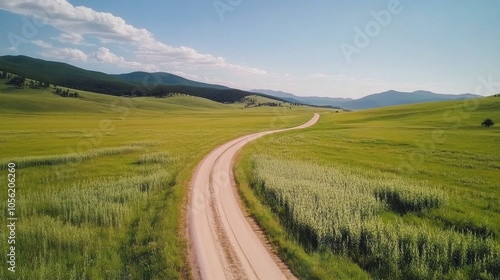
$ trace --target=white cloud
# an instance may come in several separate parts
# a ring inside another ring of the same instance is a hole
[[[80,61],[84,61],[84,62],[88,61],[88,55],[86,54],[82,51],[78,49],[66,48],[54,48],[52,49],[43,51],[41,54],[45,57],[50,58],[57,58],[59,59],[64,58],[72,60]]]
[[[50,48],[53,46],[49,43],[45,42],[41,40],[34,40],[32,41],[31,42],[31,43],[42,48]]]
[[[71,32],[67,32],[69,33],[63,33],[59,35],[56,39],[61,42],[64,43],[69,43],[77,45],[81,44],[83,42],[84,38],[83,36],[77,33]]]
[[[65,0],[25,0],[23,1],[4,1],[0,2],[0,8],[12,12],[28,16],[34,16],[42,22],[53,26],[69,33],[76,33],[84,35],[93,35],[107,41],[134,42],[149,41],[154,40],[151,33],[144,29],[138,29],[128,24],[121,18],[108,13],[98,12],[85,6],[74,6]]]
[[[267,75],[267,73],[265,70],[243,66],[223,62],[215,65],[215,68],[217,68],[232,71],[230,72],[235,73],[241,75]]]
[[[330,77],[330,75],[324,74],[313,74],[309,76],[312,78],[325,79],[329,79]]]
[[[127,68],[136,70],[153,71],[157,71],[157,67],[153,64],[143,64],[139,62],[132,61],[128,61],[124,58],[113,53],[109,49],[102,47],[95,52],[87,54],[81,50],[72,48],[56,48],[46,49],[45,51],[41,52],[42,56],[49,58],[68,59],[77,61],[106,63],[115,65],[119,67]]]
[[[229,63],[222,57],[218,57],[208,54],[202,54],[191,48],[182,46],[183,47],[173,47],[156,41],[155,43],[140,45],[137,52],[138,57],[147,61],[161,61],[166,66],[177,67],[188,66],[207,67],[213,69],[223,70],[240,75],[263,75],[268,74],[263,70]]]
[[[165,44],[156,40],[151,32],[143,28],[137,28],[129,24],[125,20],[110,13],[98,12],[90,8],[82,6],[74,6],[65,0],[26,0],[22,1],[0,1],[0,8],[15,13],[28,16],[33,16],[43,23],[51,25],[65,33],[56,38],[63,43],[81,44],[86,36],[97,38],[104,44],[109,43],[123,43],[132,45],[136,50],[137,57],[148,64],[160,64],[178,71],[185,71],[195,68],[204,67],[208,70],[215,69],[238,75],[265,75],[267,71],[251,67],[229,63],[223,58],[208,54],[200,53],[194,49],[187,47],[176,47]],[[117,61],[123,65],[133,66],[133,64],[121,62],[119,58],[112,58],[109,54],[101,53],[99,57],[104,61]],[[100,49],[97,53],[104,51]]]
[[[157,71],[156,65],[152,64],[143,64],[139,62],[128,61],[124,58],[113,53],[108,49],[104,47],[100,47],[98,51],[91,54],[90,57],[94,60],[103,63],[108,63],[116,65],[121,67],[135,69],[139,70],[153,71]]]
[[[314,79],[329,80],[337,80],[337,81],[341,80],[348,81],[353,81],[355,80],[354,77],[349,76],[341,74],[327,74],[317,73],[319,74],[315,74],[309,75],[309,77]]]

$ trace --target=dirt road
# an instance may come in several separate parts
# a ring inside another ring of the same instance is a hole
[[[231,141],[213,150],[198,166],[192,178],[188,208],[188,230],[193,273],[196,279],[212,279],[216,280],[229,279],[287,279],[283,268],[268,251],[248,222],[239,206],[234,186],[233,167],[235,156],[242,147],[251,141],[263,136],[278,132],[309,127],[316,123],[320,116],[316,113],[310,121],[298,127],[257,133],[241,137]]]

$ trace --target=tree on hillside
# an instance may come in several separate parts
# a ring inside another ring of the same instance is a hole
[[[492,119],[488,118],[484,120],[481,124],[481,126],[485,127],[489,127],[494,126],[494,123]]]
[[[6,84],[10,85],[14,85],[20,88],[22,88],[23,87],[25,82],[25,77],[15,76],[6,83]]]

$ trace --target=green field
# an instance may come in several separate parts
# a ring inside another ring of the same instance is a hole
[[[500,277],[500,172],[499,127],[484,128],[479,125],[485,118],[500,119],[500,98],[485,98],[480,100],[430,103],[346,113],[323,109],[290,106],[274,107],[246,107],[246,103],[222,104],[201,98],[181,95],[165,98],[124,98],[79,91],[80,98],[61,97],[46,89],[21,89],[0,85],[0,164],[3,178],[7,175],[9,162],[16,163],[16,278],[2,267],[0,279],[169,279],[190,278],[185,233],[185,209],[189,179],[196,165],[212,148],[236,137],[253,132],[288,127],[303,123],[316,111],[322,113],[319,123],[309,129],[266,136],[245,148],[236,167],[239,190],[251,213],[262,227],[280,255],[301,279],[496,279]],[[0,207],[7,209],[7,180],[5,186]],[[8,242],[0,242],[0,251],[8,252]],[[0,231],[0,239],[7,240],[7,231]],[[275,102],[259,96],[257,102]],[[6,220],[7,212],[2,212],[2,220]]]
[[[500,121],[500,97],[476,100],[429,103],[347,113],[323,113],[318,124],[306,130],[289,132],[268,136],[253,143],[243,151],[237,170],[240,191],[253,215],[265,230],[282,257],[296,273],[304,278],[325,279],[500,279],[500,168],[500,127],[483,128],[480,123],[487,118]]]
[[[187,262],[184,210],[190,176],[196,165],[210,150],[229,140],[248,133],[297,125],[307,121],[312,115],[312,109],[296,107],[289,109],[265,107],[244,108],[244,104],[225,105],[204,99],[187,96],[177,96],[166,98],[122,98],[79,91],[81,98],[66,98],[53,94],[51,90],[31,89],[19,89],[0,85],[0,153],[1,177],[6,179],[8,162],[16,162],[16,254],[17,258],[15,279],[172,279],[187,278],[190,274]],[[8,252],[7,231],[1,230],[0,252]],[[7,181],[2,179],[4,185],[0,208],[7,209]],[[0,279],[14,279],[3,264]],[[2,219],[6,221],[6,212],[2,210]]]

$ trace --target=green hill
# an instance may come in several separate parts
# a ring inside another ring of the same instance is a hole
[[[2,56],[0,59],[0,70],[4,71],[35,80],[59,86],[62,86],[74,89],[119,96],[148,96],[163,97],[173,93],[178,93],[205,98],[222,103],[233,103],[241,101],[244,97],[256,94],[249,92],[218,85],[212,85],[193,81],[174,75],[166,73],[157,73],[135,72],[127,74],[117,75],[111,75],[100,72],[86,70],[64,63],[41,60],[25,56]],[[275,98],[262,94],[262,96],[269,97],[279,101],[284,101],[279,98]]]
[[[33,58],[25,56],[2,56],[0,59],[0,70],[5,71],[28,78],[56,85],[68,87],[83,90],[93,91],[106,94],[121,95],[130,90],[133,86],[116,77],[100,72],[85,70],[65,63],[48,61]]]
[[[126,106],[138,110],[145,110],[153,112],[167,112],[184,111],[188,109],[192,111],[198,111],[218,109],[230,109],[226,106],[214,101],[203,98],[193,96],[179,95],[163,99],[143,97],[133,98],[125,98],[114,96],[82,91],[78,92],[81,98],[64,98],[57,95],[46,89],[30,89],[26,88],[22,89],[0,84],[0,97],[2,101],[0,104],[0,113],[106,113],[113,109],[113,104],[123,107]]]

